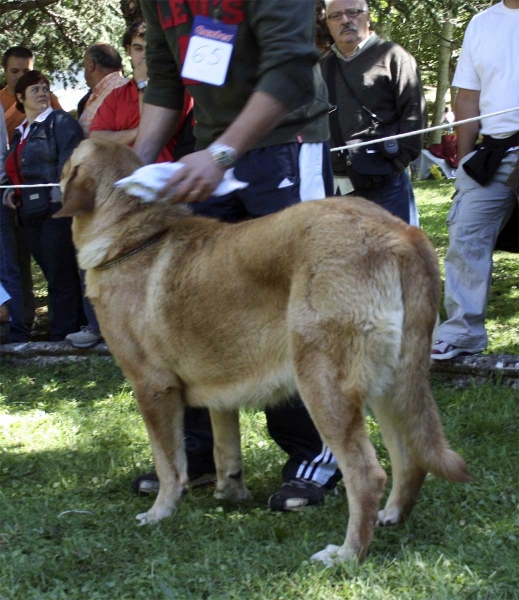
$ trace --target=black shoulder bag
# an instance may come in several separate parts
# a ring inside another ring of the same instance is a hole
[[[327,80],[330,102],[336,109],[330,113],[330,127],[333,144],[337,147],[373,140],[393,134],[397,132],[396,122],[390,123],[385,123],[366,106],[362,103],[342,72],[337,57],[333,56],[327,75]],[[389,183],[395,174],[391,160],[397,157],[400,152],[397,140],[390,140],[382,143],[375,143],[365,146],[336,152],[332,152],[332,163],[334,175],[344,175],[349,177],[354,188],[359,191],[367,191],[380,189]],[[368,132],[346,142],[342,135],[337,109],[336,75],[337,69],[342,76],[345,86],[364,111],[369,114],[372,124]]]

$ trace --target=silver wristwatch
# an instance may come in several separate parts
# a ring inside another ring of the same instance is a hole
[[[237,158],[237,153],[235,149],[225,144],[217,142],[213,142],[208,148],[210,154],[213,161],[219,166],[225,169],[231,168],[235,165]]]
[[[148,85],[148,81],[146,80],[141,80],[136,83],[137,88],[139,93],[143,93],[146,89]]]

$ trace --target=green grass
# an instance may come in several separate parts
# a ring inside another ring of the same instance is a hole
[[[148,441],[129,386],[113,363],[96,359],[86,363],[37,370],[29,366],[4,369],[0,398],[0,599],[14,600],[102,598],[189,599],[389,599],[507,599],[518,598],[519,557],[519,406],[517,392],[490,384],[462,390],[435,381],[435,392],[452,446],[464,455],[477,481],[459,486],[428,478],[413,516],[401,527],[377,530],[367,561],[360,566],[346,565],[328,569],[308,562],[309,556],[329,543],[343,543],[348,507],[342,485],[338,497],[328,497],[324,508],[297,513],[272,513],[265,508],[269,494],[278,486],[283,454],[267,437],[263,413],[243,413],[242,420],[244,457],[247,483],[255,498],[249,503],[235,505],[214,499],[211,488],[191,490],[174,517],[154,527],[138,527],[134,516],[150,507],[150,499],[135,497],[130,491],[131,478],[151,466]],[[367,419],[382,465],[388,469],[388,460],[373,419]],[[71,510],[88,512],[59,514]]]
[[[134,496],[129,489],[132,478],[152,467],[148,440],[130,388],[115,365],[99,358],[80,364],[42,368],[9,364],[1,366],[0,391],[0,600],[153,599],[210,600],[230,599],[243,600],[434,599],[519,599],[519,392],[488,383],[460,390],[435,379],[434,389],[451,445],[465,457],[475,480],[472,484],[456,486],[428,477],[412,517],[401,527],[377,530],[368,559],[361,565],[344,565],[329,569],[308,562],[309,556],[329,543],[341,544],[346,529],[347,505],[342,485],[339,496],[328,497],[324,508],[295,513],[272,513],[265,508],[269,494],[278,487],[284,455],[267,435],[263,413],[243,413],[241,418],[246,481],[255,499],[239,506],[214,499],[211,488],[191,490],[174,516],[156,526],[139,528],[133,516],[150,508],[151,500]],[[489,306],[490,351],[518,353],[519,327],[516,305],[519,260],[515,255],[496,254],[495,279]],[[417,182],[416,187],[422,223],[443,258],[448,243],[445,219],[453,186],[448,182]],[[368,425],[382,465],[388,470],[390,465],[375,422],[368,416]],[[38,276],[39,335],[44,335],[45,317],[44,283]]]

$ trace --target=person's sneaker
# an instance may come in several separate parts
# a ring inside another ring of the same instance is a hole
[[[309,506],[320,505],[324,503],[325,493],[326,489],[311,482],[294,479],[283,483],[280,489],[271,496],[268,501],[268,507],[274,511],[297,511]]]
[[[466,356],[480,353],[483,350],[472,350],[467,348],[463,348],[455,346],[443,341],[439,340],[433,344],[431,355],[432,360],[446,360],[454,358],[460,356]]]
[[[95,345],[101,341],[102,337],[100,331],[93,328],[89,326],[82,326],[79,332],[68,334],[65,338],[66,342],[74,347],[79,348],[89,348]]]
[[[132,488],[135,493],[145,495],[154,495],[158,494],[160,485],[156,472],[150,472],[136,477],[132,482]],[[216,482],[216,473],[197,473],[190,476],[189,484],[191,488],[212,485]]]

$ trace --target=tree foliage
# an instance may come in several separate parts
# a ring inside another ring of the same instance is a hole
[[[73,76],[80,68],[85,47],[97,41],[105,41],[120,49],[120,41],[125,25],[134,22],[142,17],[138,0],[90,0],[84,3],[71,0],[0,0],[0,53],[12,45],[24,45],[36,52],[36,67],[65,82],[73,80]],[[490,6],[497,0],[476,0],[470,3],[459,0],[370,0],[369,4],[376,30],[391,38],[412,53],[418,62],[425,84],[436,86],[438,55],[442,29],[445,19],[451,19],[454,25],[451,49],[451,75],[454,69],[466,26],[472,15]]]
[[[19,45],[28,47],[35,52],[35,67],[60,80],[66,82],[74,81],[74,76],[81,68],[84,51],[89,45],[98,41],[104,41],[110,43],[119,49],[125,22],[122,15],[120,2],[116,0],[90,0],[86,2],[78,2],[74,0],[24,0],[0,2],[0,53],[12,46]]]
[[[389,2],[385,0],[372,0],[370,4],[370,9],[374,17],[376,28],[389,21],[391,25],[391,39],[406,48],[416,59],[421,71],[425,84],[436,86],[436,78],[439,46],[442,40],[442,28],[446,19],[452,20],[453,28],[453,36],[451,41],[452,61],[452,73],[460,51],[465,29],[473,15],[491,6],[496,1],[482,0],[476,0],[470,3],[454,0],[393,0]]]

